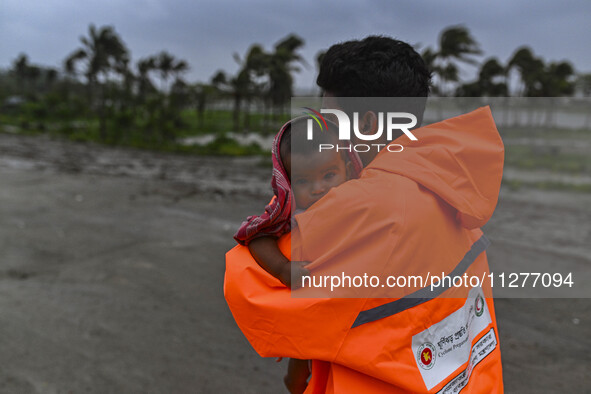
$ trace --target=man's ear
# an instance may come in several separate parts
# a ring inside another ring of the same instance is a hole
[[[364,134],[374,134],[377,130],[378,125],[378,121],[376,113],[372,111],[368,111],[367,110],[360,121],[359,130]]]

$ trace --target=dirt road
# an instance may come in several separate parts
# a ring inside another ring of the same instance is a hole
[[[245,215],[259,211],[268,198],[268,168],[260,167],[258,159],[201,158],[160,154],[54,141],[47,139],[0,134],[0,366],[0,393],[283,393],[281,379],[286,365],[260,358],[250,347],[234,323],[223,298],[224,252],[233,246],[232,233]],[[502,299],[496,300],[507,393],[588,392],[591,388],[591,302],[587,299]],[[503,192],[497,212],[485,230],[493,243],[489,252],[491,266],[531,261],[549,265],[565,262],[588,266],[591,262],[591,203],[589,195],[552,192]]]

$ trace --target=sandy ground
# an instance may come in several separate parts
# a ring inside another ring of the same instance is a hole
[[[281,379],[286,365],[259,357],[250,347],[235,324],[222,296],[225,251],[233,246],[232,234],[239,223],[248,213],[257,213],[269,198],[268,183],[269,169],[261,166],[258,159],[203,158],[158,154],[55,141],[49,139],[0,134],[0,375],[0,393],[283,393]],[[591,392],[591,301],[579,299],[498,299],[496,303],[507,393],[550,393]],[[488,252],[492,268],[523,264],[591,266],[591,195],[532,191],[503,191],[496,214],[484,230],[493,243]]]

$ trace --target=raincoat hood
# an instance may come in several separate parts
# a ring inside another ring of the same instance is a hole
[[[418,141],[410,141],[404,134],[391,143],[403,145],[404,151],[396,153],[383,149],[365,170],[379,170],[397,174],[411,179],[432,192],[457,210],[456,219],[466,228],[471,229],[483,226],[491,217],[497,203],[503,169],[504,147],[489,107],[483,107],[469,113],[413,130],[413,134],[417,137]]]

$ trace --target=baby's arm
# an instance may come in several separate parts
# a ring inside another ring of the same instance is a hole
[[[299,276],[309,274],[309,271],[305,268],[306,262],[296,262],[292,263],[279,249],[276,238],[269,236],[262,236],[252,240],[248,245],[251,254],[261,267],[270,274],[279,280],[288,287],[292,287],[291,278],[292,280],[292,269],[297,269]]]

